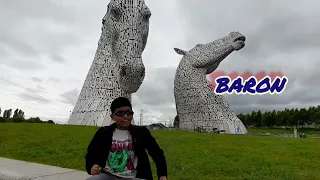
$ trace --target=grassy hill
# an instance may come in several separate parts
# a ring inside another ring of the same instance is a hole
[[[181,180],[248,179],[253,180],[270,179],[274,180],[279,179],[308,179],[313,180],[320,179],[320,139],[300,139],[273,137],[266,137],[239,135],[223,135],[174,131],[159,130],[152,133],[164,151],[167,158],[169,175],[169,179],[174,180]],[[88,144],[98,127],[75,126],[67,125],[33,124],[14,124],[4,123],[0,125],[0,156],[10,158],[23,160],[69,168],[84,170],[84,157],[86,150]]]

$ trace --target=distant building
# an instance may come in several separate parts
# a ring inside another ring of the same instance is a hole
[[[152,124],[144,126],[146,127],[150,130],[162,129],[166,129],[168,127],[166,127],[161,123],[154,123]]]

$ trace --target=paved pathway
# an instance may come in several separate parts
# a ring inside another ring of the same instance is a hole
[[[0,180],[84,180],[90,176],[86,173],[86,172],[63,168],[34,163],[27,162],[25,161],[21,161],[10,159],[0,157]]]

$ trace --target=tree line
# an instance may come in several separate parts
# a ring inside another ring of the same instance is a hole
[[[299,109],[295,108],[290,109],[286,108],[285,110],[279,111],[274,110],[265,112],[258,111],[254,111],[250,113],[246,114],[239,113],[237,116],[243,123],[247,127],[266,127],[270,128],[274,127],[304,127],[305,125],[309,125],[320,126],[320,106],[312,107]],[[174,127],[179,127],[180,118],[177,115],[174,120]]]
[[[264,113],[260,111],[260,110],[256,112],[254,110],[252,113],[248,114],[238,114],[237,117],[243,122],[246,127],[250,126],[251,127],[286,127],[302,127],[302,128],[306,125],[310,125],[319,126],[320,124],[320,106],[315,107],[303,108],[299,109],[295,108],[290,109],[286,108],[285,110],[281,111],[276,111],[276,110],[264,112]]]
[[[19,109],[17,109],[14,111],[11,110],[13,109],[7,109],[3,111],[3,115],[2,113],[1,106],[0,109],[0,123],[10,122],[15,123],[42,123],[55,124],[55,122],[53,120],[43,121],[38,117],[31,117],[27,119],[25,118],[25,114],[23,110]]]

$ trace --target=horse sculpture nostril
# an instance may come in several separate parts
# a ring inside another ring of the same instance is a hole
[[[140,81],[142,82],[143,81],[145,76],[145,72],[143,71],[140,76]]]
[[[243,36],[241,36],[236,38],[235,37],[234,42],[239,41],[245,41],[247,39]]]

